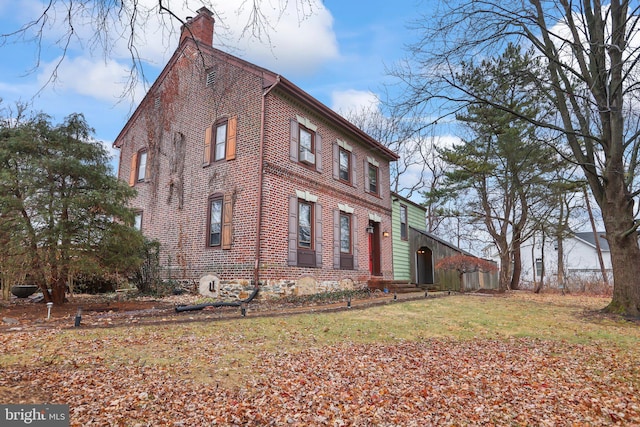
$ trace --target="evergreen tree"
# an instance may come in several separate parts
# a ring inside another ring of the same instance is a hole
[[[60,305],[64,302],[67,283],[74,275],[91,273],[126,272],[137,267],[141,261],[136,255],[143,240],[141,234],[132,227],[133,211],[127,207],[127,202],[134,194],[133,190],[110,173],[109,159],[104,148],[90,138],[92,131],[82,114],[72,114],[60,125],[52,126],[50,117],[40,114],[22,121],[4,120],[0,125],[0,239],[11,243],[2,250],[2,269],[20,265],[27,266],[24,270],[43,290],[46,300]]]
[[[518,46],[509,45],[500,57],[484,60],[480,65],[464,64],[462,71],[456,75],[459,85],[467,88],[474,93],[482,93],[487,102],[478,102],[470,105],[455,117],[469,130],[470,137],[454,147],[441,150],[444,160],[454,168],[447,173],[446,190],[450,195],[465,195],[468,199],[468,214],[482,222],[497,248],[501,262],[500,289],[517,289],[520,281],[521,263],[520,249],[532,228],[533,210],[543,206],[541,202],[546,199],[548,182],[552,173],[560,167],[555,151],[547,144],[543,143],[536,127],[521,117],[538,117],[545,114],[546,105],[537,93],[532,76],[541,67],[528,53],[522,54]],[[508,105],[510,111],[494,107],[496,105]]]

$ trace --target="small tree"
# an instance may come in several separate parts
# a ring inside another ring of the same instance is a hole
[[[469,255],[459,254],[440,259],[435,265],[435,269],[455,270],[459,273],[460,287],[460,291],[464,293],[464,274],[478,271],[485,272],[494,272],[498,270],[498,268],[496,264],[490,261]]]
[[[159,257],[160,245],[158,241],[145,239],[144,244],[140,249],[140,253],[139,254],[143,260],[138,269],[133,272],[131,279],[141,293],[151,293],[155,290],[157,290],[157,286],[160,281],[160,264]]]

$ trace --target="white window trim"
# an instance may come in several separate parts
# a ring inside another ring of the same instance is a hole
[[[351,152],[353,151],[353,147],[349,144],[346,142],[339,139],[337,139],[337,145],[345,150],[349,152]]]
[[[308,129],[314,132],[317,132],[317,126],[314,124],[308,119],[307,118],[296,115],[296,120],[297,118],[298,123],[302,125]]]
[[[338,206],[339,210],[346,213],[353,214],[354,212],[354,208],[346,204],[340,204],[339,202]]]
[[[367,161],[371,164],[379,168],[380,167],[379,162],[375,159],[371,157],[367,156]]]
[[[318,196],[312,194],[307,191],[296,190],[296,194],[298,198],[307,201],[307,202],[316,203],[318,199]]]

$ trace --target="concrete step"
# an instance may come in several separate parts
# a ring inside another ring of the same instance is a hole
[[[371,289],[386,290],[390,292],[400,293],[425,292],[420,288],[414,284],[404,281],[396,280],[370,279],[368,282],[368,287]]]

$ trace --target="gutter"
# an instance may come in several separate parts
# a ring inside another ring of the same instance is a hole
[[[259,288],[260,272],[261,246],[262,214],[263,210],[264,157],[265,124],[266,122],[266,97],[274,87],[276,87],[281,81],[281,76],[277,74],[275,82],[268,87],[264,91],[262,95],[261,104],[260,134],[259,141],[259,163],[258,202],[256,225],[256,239],[255,254],[254,275],[253,279],[255,288]]]

